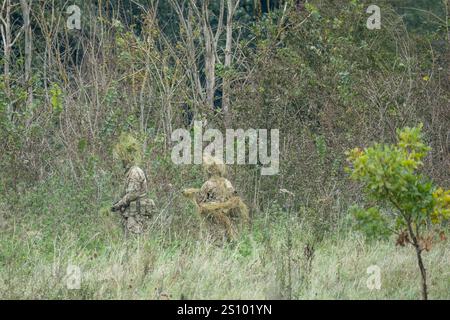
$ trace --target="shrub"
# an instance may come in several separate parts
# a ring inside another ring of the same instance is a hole
[[[351,166],[349,170],[352,178],[362,183],[368,195],[375,201],[389,210],[392,214],[382,215],[379,207],[373,207],[366,210],[358,210],[356,216],[372,234],[384,232],[390,230],[398,235],[397,244],[403,246],[410,243],[415,249],[422,280],[422,299],[427,300],[427,292],[426,271],[422,259],[423,250],[429,251],[438,228],[432,228],[440,225],[442,221],[450,218],[450,190],[445,191],[441,188],[437,188],[430,179],[419,173],[419,169],[423,166],[422,160],[430,149],[422,140],[422,124],[417,127],[397,130],[398,138],[398,143],[394,145],[378,144],[364,150],[356,148],[347,153]],[[443,237],[441,230],[438,234]]]

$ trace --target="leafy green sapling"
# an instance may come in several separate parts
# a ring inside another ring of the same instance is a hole
[[[363,150],[356,148],[347,153],[350,165],[347,169],[353,179],[362,183],[368,196],[379,205],[366,209],[355,209],[355,216],[361,229],[372,236],[386,235],[393,232],[397,234],[397,245],[411,244],[415,248],[422,281],[422,297],[425,301],[428,297],[426,269],[423,262],[422,255],[423,250],[429,251],[435,238],[445,240],[445,235],[441,228],[442,222],[450,218],[450,190],[445,191],[441,188],[436,187],[429,178],[419,172],[423,165],[422,160],[427,154],[430,148],[423,143],[422,132],[422,123],[417,127],[397,130],[398,140],[397,144],[377,144]]]

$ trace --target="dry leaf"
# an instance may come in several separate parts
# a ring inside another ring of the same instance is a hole
[[[409,239],[408,233],[406,231],[402,231],[398,236],[398,237],[396,241],[396,245],[404,246],[408,243],[410,242]]]
[[[431,250],[432,246],[432,236],[431,236],[424,237],[420,237],[419,240],[419,246],[420,250],[426,250],[427,252]]]

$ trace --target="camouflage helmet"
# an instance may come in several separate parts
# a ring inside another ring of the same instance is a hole
[[[212,156],[208,154],[204,154],[203,157],[203,168],[205,172],[208,176],[219,176],[224,177],[226,173],[226,167],[222,160]]]
[[[141,146],[137,139],[129,133],[124,133],[126,134],[121,134],[117,143],[114,147],[113,152],[113,156],[115,159],[119,159],[125,162],[130,165],[135,165],[139,164],[142,158],[142,151]]]

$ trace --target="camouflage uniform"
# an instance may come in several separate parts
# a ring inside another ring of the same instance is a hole
[[[224,177],[226,172],[225,167],[221,162],[213,158],[204,158],[204,166],[208,179],[200,189],[186,189],[183,194],[193,200],[201,216],[206,219],[209,231],[212,234],[231,239],[235,237],[239,227],[248,224],[249,220],[248,212],[248,208],[237,194],[233,186],[229,180]]]
[[[141,234],[147,229],[148,223],[155,209],[155,205],[153,201],[147,197],[147,179],[143,170],[137,166],[132,166],[127,170],[123,197],[113,206],[117,207],[124,206],[127,208],[123,211],[121,211],[123,225],[126,232],[130,232],[136,234]]]

